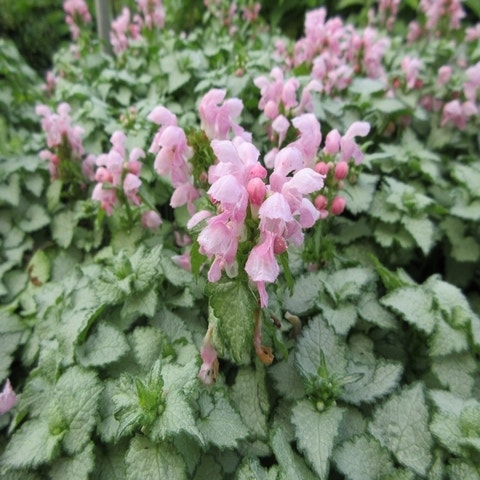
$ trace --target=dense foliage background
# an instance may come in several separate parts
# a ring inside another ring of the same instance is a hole
[[[477,479],[480,474],[480,292],[480,13],[476,1],[332,2],[295,1],[263,2],[259,16],[254,2],[171,2],[150,2],[162,12],[154,23],[139,2],[111,1],[113,42],[103,46],[96,34],[93,2],[86,2],[92,18],[67,23],[61,2],[1,2],[0,64],[0,336],[0,473],[5,479],[170,478],[306,479],[310,478]],[[281,218],[264,206],[274,195],[297,208],[281,233],[277,228]],[[249,164],[248,185],[238,187],[236,165],[237,170]],[[228,176],[227,195],[215,182]],[[245,217],[237,206],[248,197]],[[229,221],[214,230],[227,213]]]

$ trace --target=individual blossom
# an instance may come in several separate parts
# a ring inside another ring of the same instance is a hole
[[[148,210],[142,214],[141,221],[143,227],[148,229],[155,230],[160,226],[162,222],[162,218],[161,217],[156,211],[152,210]]]
[[[136,40],[141,38],[141,26],[138,21],[132,21],[130,9],[128,7],[124,7],[120,15],[112,21],[110,33],[110,42],[116,55],[120,55],[128,49],[131,40]]]
[[[370,131],[370,125],[368,122],[356,121],[348,128],[346,133],[342,137],[340,141],[340,161],[348,161],[353,158],[356,165],[362,162],[364,156],[359,146],[355,141],[355,137],[366,137]]]
[[[4,414],[11,410],[15,405],[17,401],[17,397],[12,387],[9,379],[7,379],[3,389],[0,395],[0,415]]]
[[[200,353],[203,362],[199,371],[198,378],[206,385],[211,385],[215,382],[218,375],[219,365],[217,354],[212,342],[213,326],[210,324],[205,335]]]
[[[233,120],[239,116],[243,109],[243,102],[237,98],[232,98],[225,100],[226,91],[222,89],[210,89],[203,97],[199,105],[199,113],[201,121],[201,128],[210,140],[216,139],[221,140],[228,139],[231,133],[235,136],[239,136],[247,140],[251,140],[251,135],[244,131],[244,129]]]
[[[378,12],[380,19],[380,24],[384,26],[388,30],[392,30],[397,16],[400,3],[400,0],[379,0]]]
[[[465,73],[466,77],[466,80],[463,87],[466,100],[468,101],[475,102],[477,98],[477,93],[480,86],[480,62],[471,67],[467,69]]]

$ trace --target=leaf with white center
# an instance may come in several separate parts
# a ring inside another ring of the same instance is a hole
[[[339,470],[350,480],[383,480],[388,474],[393,473],[394,467],[391,456],[388,451],[381,446],[378,441],[369,435],[356,436],[353,440],[343,443],[334,453],[334,462]]]
[[[204,391],[198,400],[200,411],[200,418],[198,422],[198,427],[206,442],[216,446],[221,449],[235,449],[238,445],[238,441],[246,438],[249,433],[240,416],[232,407],[226,398],[220,392],[216,392],[211,395]]]
[[[93,450],[94,446],[93,442],[89,442],[83,451],[72,457],[62,457],[53,462],[50,472],[49,478],[52,480],[90,480],[90,474],[94,468],[95,458]]]
[[[62,432],[55,434],[50,431],[47,415],[41,419],[33,420],[28,421],[21,426],[19,430],[14,433],[9,441],[3,454],[0,458],[2,465],[12,468],[24,468],[35,467],[50,462],[58,455],[63,434]]]
[[[294,314],[303,314],[311,310],[315,307],[322,285],[319,274],[310,272],[296,278],[293,293],[291,294],[287,292],[284,299],[284,309]]]
[[[285,398],[291,400],[298,400],[305,396],[304,382],[298,371],[295,367],[295,355],[289,355],[286,360],[276,363],[269,368],[268,371],[269,376],[273,377],[276,390]]]
[[[131,333],[130,340],[135,357],[140,366],[146,370],[149,370],[153,364],[158,358],[163,356],[163,349],[167,342],[166,337],[163,331],[157,328],[148,326],[144,327],[138,327]]]
[[[333,374],[341,375],[345,374],[347,362],[346,357],[346,347],[341,343],[339,338],[321,317],[317,316],[312,319],[307,326],[302,329],[302,333],[297,343],[296,360],[301,373],[307,376],[317,376],[318,370],[321,363],[322,353],[324,354],[326,360],[328,371]]]
[[[422,251],[424,255],[428,254],[433,246],[435,238],[435,225],[428,217],[412,218],[405,215],[402,219],[402,223],[407,231],[410,233]]]
[[[68,248],[72,241],[74,235],[74,231],[76,224],[76,217],[75,213],[69,210],[68,210],[57,213],[53,216],[51,224],[51,228],[52,236],[53,240],[57,243],[57,245],[63,248]]]
[[[76,352],[77,358],[80,364],[86,367],[100,367],[116,361],[129,351],[130,348],[125,338],[124,334],[114,327],[104,322],[100,322],[84,344],[77,346]]]
[[[231,356],[234,362],[240,365],[245,365],[250,363],[252,354],[253,346],[254,314],[259,305],[248,285],[240,280],[233,280],[225,281],[214,284],[208,284],[207,293],[211,307],[217,320],[214,332],[215,335],[219,337],[222,343],[226,348],[226,354]]]
[[[392,309],[395,312],[399,314],[409,323],[428,334],[432,333],[435,327],[436,321],[436,316],[433,307],[433,298],[430,292],[420,286],[403,286],[392,291],[381,299],[381,304]]]
[[[455,329],[447,323],[442,319],[438,321],[434,331],[429,340],[429,356],[442,356],[454,353],[466,352],[470,349],[467,334],[464,330],[459,330]]]
[[[92,473],[91,480],[126,480],[126,464],[125,460],[127,451],[128,444],[126,440],[115,443],[106,442],[109,444],[100,449],[98,449],[96,453],[95,464],[95,469]]]
[[[161,442],[153,443],[148,438],[137,436],[132,439],[126,457],[126,480],[137,480],[140,478],[143,480],[187,480],[184,462],[179,453],[167,442]]]
[[[347,209],[355,215],[361,212],[366,212],[369,208],[372,202],[379,176],[366,173],[362,173],[359,177],[356,183],[352,184],[346,182],[344,190],[347,201]]]
[[[244,423],[248,428],[251,434],[257,438],[264,439],[268,437],[268,429],[267,416],[269,413],[270,407],[265,376],[265,370],[263,366],[258,365],[256,369],[249,367],[244,367],[240,368],[231,391],[231,398],[234,406],[239,413]]]
[[[55,402],[60,410],[67,427],[67,430],[63,439],[63,446],[66,452],[70,454],[76,454],[83,450],[90,437],[92,431],[96,423],[99,397],[103,388],[95,374],[92,372],[76,366],[70,368],[61,376],[56,385],[55,390]]]
[[[431,447],[432,443],[432,438],[428,428],[428,411],[422,385],[418,383],[411,387],[405,388],[398,394],[393,396],[375,410],[373,419],[369,426],[369,430],[376,439],[395,456],[400,463],[411,469],[419,475],[426,475],[432,459]]]
[[[445,356],[439,356],[432,358],[432,372],[438,379],[441,384],[460,397],[465,398],[472,396],[472,392],[475,382],[475,375],[478,371],[478,365],[476,360],[471,353],[466,352],[457,354],[453,353]]]
[[[33,232],[39,230],[49,224],[50,218],[47,213],[45,209],[41,205],[37,204],[32,204],[27,208],[22,217],[18,223],[18,227],[25,232]]]
[[[172,391],[167,391],[165,398],[165,409],[159,417],[153,424],[151,430],[151,438],[156,441],[162,441],[173,438],[180,433],[183,432],[195,438],[199,443],[203,444],[203,438],[196,425],[192,410],[183,393],[172,389]]]
[[[357,310],[354,304],[342,304],[332,308],[326,298],[325,301],[320,303],[324,318],[335,331],[339,335],[346,335],[355,324],[357,319]]]
[[[304,400],[297,403],[292,410],[292,422],[295,427],[295,431],[298,447],[304,453],[306,458],[321,480],[328,478],[330,466],[330,461],[333,449],[334,443],[343,414],[344,410],[333,405],[321,413],[315,409],[311,402]]]
[[[282,429],[277,428],[271,437],[271,446],[280,467],[280,475],[279,480],[315,480],[316,477],[306,464],[302,457],[292,450],[286,435]]]
[[[395,329],[398,325],[394,315],[379,303],[377,295],[371,292],[367,292],[361,296],[357,305],[358,314],[362,319],[371,323],[384,329]]]

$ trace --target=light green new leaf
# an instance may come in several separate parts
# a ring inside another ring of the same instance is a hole
[[[429,291],[419,286],[405,286],[392,291],[381,299],[381,303],[399,314],[409,323],[428,334],[432,333],[435,327],[436,321],[436,317],[433,308],[433,298]]]
[[[330,467],[330,461],[334,443],[343,414],[343,409],[333,406],[321,413],[316,410],[311,402],[304,400],[297,403],[292,410],[292,422],[295,427],[297,442],[299,448],[305,455],[307,459],[321,480],[327,479]]]
[[[14,468],[24,468],[35,467],[49,462],[58,455],[63,434],[61,433],[56,435],[50,432],[47,415],[41,419],[31,420],[23,424],[18,431],[13,434],[3,454],[0,458],[2,464],[7,467]]]
[[[285,433],[282,429],[277,428],[272,435],[271,440],[271,446],[281,469],[279,480],[314,480],[317,478],[307,466],[304,460],[296,453],[292,449]]]
[[[97,419],[98,401],[103,387],[96,376],[92,371],[85,370],[77,366],[74,366],[65,371],[58,381],[55,388],[55,402],[61,413],[66,425],[66,431],[63,440],[63,446],[66,452],[73,455],[82,451],[89,440]]]
[[[232,407],[228,401],[221,393],[217,391],[210,396],[207,392],[203,392],[198,402],[200,410],[200,419],[198,422],[198,427],[206,442],[218,447],[220,449],[235,449],[238,445],[238,441],[246,438],[249,433],[240,416]]]
[[[184,462],[179,453],[175,450],[173,446],[166,442],[162,442],[152,443],[148,438],[137,436],[132,439],[126,457],[126,465],[127,463],[126,476],[126,480],[137,480],[140,478],[143,480],[187,480]]]
[[[90,476],[89,476],[94,467],[95,460],[94,451],[93,453],[94,446],[93,442],[89,442],[83,451],[76,455],[71,457],[62,457],[54,461],[50,470],[50,480],[89,480]]]
[[[86,367],[100,367],[116,361],[130,350],[124,334],[114,327],[104,322],[100,322],[84,344],[78,346],[76,350],[77,358],[80,364]]]
[[[374,413],[373,420],[368,427],[372,434],[380,443],[384,447],[394,454],[398,461],[419,475],[426,475],[432,460],[431,446],[432,438],[428,428],[428,412],[422,384],[418,383],[411,387],[405,388],[398,394],[393,396],[383,404],[378,407]]]
[[[393,471],[394,467],[391,456],[386,449],[382,448],[378,441],[369,435],[356,436],[353,440],[344,443],[334,452],[334,461],[339,470],[350,480],[383,480],[387,475]]]

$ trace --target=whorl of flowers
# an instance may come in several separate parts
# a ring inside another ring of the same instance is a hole
[[[65,20],[70,29],[71,34],[74,41],[78,40],[80,34],[80,30],[83,25],[90,23],[92,19],[86,3],[84,0],[65,0],[63,3],[63,8],[66,14]]]
[[[36,110],[36,114],[41,117],[41,125],[46,137],[48,149],[44,150],[40,152],[40,157],[45,160],[49,161],[49,167],[50,175],[52,179],[67,177],[71,175],[75,176],[75,165],[80,163],[84,178],[92,179],[92,168],[93,156],[89,155],[83,159],[85,152],[82,139],[83,129],[79,126],[72,125],[72,120],[70,116],[71,106],[64,102],[59,105],[55,113],[46,105],[37,105]]]

